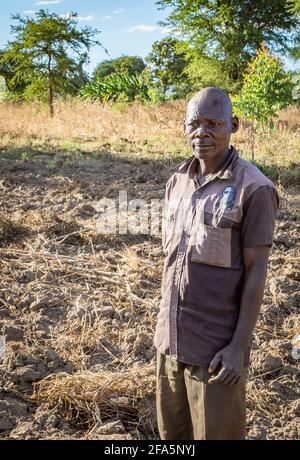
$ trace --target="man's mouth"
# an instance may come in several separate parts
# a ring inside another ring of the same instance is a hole
[[[195,142],[193,143],[195,147],[202,148],[208,148],[213,146],[213,144],[203,143]]]

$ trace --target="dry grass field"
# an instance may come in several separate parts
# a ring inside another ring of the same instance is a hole
[[[50,120],[46,108],[0,102],[0,336],[6,336],[5,351],[0,348],[0,437],[7,439],[158,439],[155,415],[155,351],[152,341],[159,304],[163,257],[159,235],[101,235],[97,230],[97,203],[103,198],[118,199],[119,190],[127,190],[128,199],[143,198],[149,203],[152,199],[163,198],[165,183],[169,176],[169,166],[182,160],[189,155],[182,132],[185,103],[180,101],[154,106],[138,104],[113,106],[72,101],[55,105],[56,116]],[[255,160],[264,173],[276,182],[281,199],[264,300],[256,330],[248,384],[247,421],[249,439],[300,439],[299,361],[293,340],[300,333],[299,306],[300,259],[299,236],[300,197],[299,192],[300,166],[300,108],[290,108],[280,113],[273,130],[260,130],[255,136]],[[249,124],[242,120],[240,130],[231,140],[244,158],[251,159]]]

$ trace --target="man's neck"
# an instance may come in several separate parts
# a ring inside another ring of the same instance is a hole
[[[226,152],[218,158],[217,159],[209,160],[205,160],[199,159],[200,167],[198,171],[198,175],[201,177],[202,176],[206,176],[210,174],[214,174],[221,170],[223,166],[226,162],[229,157],[231,150],[229,147]]]

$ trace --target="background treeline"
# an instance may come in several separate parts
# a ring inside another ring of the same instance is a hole
[[[53,117],[55,99],[74,97],[97,100],[102,102],[115,101],[127,103],[136,99],[155,103],[171,99],[185,98],[205,86],[219,86],[231,94],[237,112],[259,122],[268,122],[277,110],[299,101],[297,73],[284,70],[282,56],[297,60],[300,56],[300,0],[254,0],[249,1],[213,0],[161,0],[157,2],[159,8],[172,8],[164,25],[170,31],[168,36],[153,44],[151,52],[144,58],[124,55],[116,59],[107,59],[98,64],[90,76],[84,69],[89,62],[89,53],[92,46],[103,46],[98,39],[100,31],[89,27],[79,29],[76,12],[63,17],[42,9],[32,17],[12,16],[13,23],[11,27],[12,39],[0,52],[1,97],[15,101],[37,101],[49,104],[49,111]]]

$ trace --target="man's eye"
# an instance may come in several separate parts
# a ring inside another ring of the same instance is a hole
[[[209,124],[211,126],[216,127],[220,125],[220,123],[218,122],[213,121],[209,121],[208,125]]]

